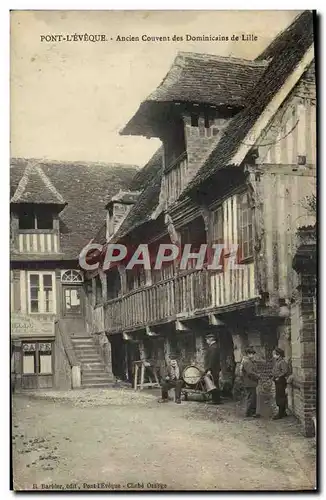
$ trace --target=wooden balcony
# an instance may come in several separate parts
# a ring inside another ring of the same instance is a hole
[[[230,270],[225,273],[218,273],[206,269],[185,271],[171,278],[162,281],[154,285],[142,287],[132,291],[121,297],[108,301],[104,306],[104,326],[107,333],[129,330],[174,320],[175,318],[184,319],[231,304],[251,299],[257,297],[254,282],[254,264],[247,264],[242,270]]]
[[[48,253],[59,253],[59,235],[57,231],[51,230],[19,230],[19,232],[17,235],[17,248],[20,253]]]

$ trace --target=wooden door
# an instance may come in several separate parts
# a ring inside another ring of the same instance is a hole
[[[84,313],[84,292],[83,288],[81,284],[69,284],[62,284],[62,306],[63,316],[68,317],[82,317]]]

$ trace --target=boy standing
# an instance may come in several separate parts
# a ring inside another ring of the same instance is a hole
[[[274,364],[272,374],[273,379],[275,384],[276,396],[276,404],[279,409],[278,415],[273,417],[274,420],[280,419],[286,416],[286,403],[287,401],[285,392],[287,383],[288,367],[287,363],[284,358],[284,351],[280,348],[276,347],[273,352]]]

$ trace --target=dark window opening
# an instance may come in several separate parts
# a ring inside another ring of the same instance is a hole
[[[19,229],[25,230],[32,229],[53,229],[53,214],[46,211],[36,213],[33,209],[19,213]]]
[[[205,128],[210,128],[210,120],[208,115],[205,115],[204,120]]]
[[[194,114],[192,114],[191,117],[191,126],[194,127],[198,127],[199,118],[198,115]]]
[[[119,272],[117,268],[113,268],[112,270],[108,271],[106,278],[107,282],[107,299],[110,300],[116,298],[121,295],[121,281]]]
[[[19,215],[19,229],[35,229],[35,214],[32,212],[24,212]]]
[[[53,216],[51,213],[45,212],[43,213],[39,213],[36,218],[37,220],[37,229],[53,229]]]

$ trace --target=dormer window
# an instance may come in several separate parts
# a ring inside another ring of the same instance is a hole
[[[47,229],[53,229],[53,214],[49,212],[45,211],[43,212],[39,211],[37,212],[33,210],[28,210],[20,212],[19,217],[19,229],[23,230],[34,229],[40,229],[38,230]]]

